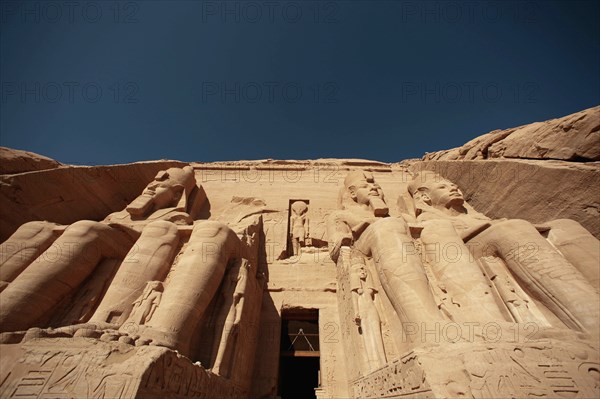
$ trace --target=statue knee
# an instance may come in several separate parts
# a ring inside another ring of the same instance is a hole
[[[421,237],[426,241],[430,241],[439,237],[442,237],[447,240],[449,238],[454,236],[458,237],[455,229],[451,221],[446,219],[437,219],[423,222],[423,229],[421,233]]]
[[[74,223],[68,227],[60,238],[61,242],[66,243],[72,242],[77,244],[78,249],[88,248],[93,245],[93,253],[107,257],[124,258],[134,243],[134,239],[127,234],[104,223],[87,220],[83,220]]]
[[[196,246],[200,245],[206,256],[211,257],[220,257],[224,256],[227,258],[241,254],[241,242],[235,233],[224,223],[213,221],[203,221],[194,227],[190,240],[190,244]]]
[[[212,237],[222,238],[226,236],[229,229],[227,225],[221,222],[213,221],[201,221],[195,225],[193,231],[192,236],[195,237],[214,238]]]
[[[538,241],[543,239],[533,224],[525,220],[519,219],[511,219],[492,224],[492,226],[481,233],[480,236],[485,237],[486,244],[493,244],[501,246],[506,246],[508,242],[512,243],[524,241]]]
[[[162,220],[158,220],[160,221],[155,221],[150,223],[144,227],[142,234],[147,237],[158,238],[164,237],[166,235],[172,235],[178,233],[177,226],[173,223],[168,221]]]
[[[8,241],[12,239],[28,239],[35,238],[35,236],[45,231],[51,232],[53,228],[57,226],[57,224],[52,223],[44,221],[31,221],[33,222],[28,222],[20,226],[11,236]]]
[[[82,220],[76,222],[72,224],[68,227],[63,234],[62,237],[71,237],[84,238],[88,237],[97,236],[101,231],[107,229],[111,229],[108,226],[99,222],[87,220]]]
[[[399,218],[392,217],[388,217],[377,221],[371,226],[374,228],[386,233],[397,234],[401,234],[408,235],[408,228],[406,223],[403,219]]]
[[[556,219],[546,223],[551,229],[556,230],[562,230],[565,232],[573,234],[587,234],[591,235],[587,229],[578,222],[572,219]]]
[[[521,231],[525,229],[536,229],[531,222],[521,219],[510,219],[498,223],[491,226],[494,227],[508,230]]]

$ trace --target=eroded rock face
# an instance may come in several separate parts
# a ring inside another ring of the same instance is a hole
[[[598,106],[563,117],[542,122],[538,122],[514,128],[503,130],[496,130],[478,137],[458,148],[430,153],[424,155],[423,160],[471,160],[500,158],[549,159],[586,162],[593,161],[600,161],[600,106]]]
[[[51,169],[60,167],[62,164],[54,160],[44,156],[31,152],[13,149],[4,147],[0,147],[0,174],[13,174],[39,170]]]
[[[300,393],[286,383],[290,365],[313,357],[312,367],[302,363],[302,374],[315,377],[306,395],[318,398],[446,397],[599,397],[600,243],[591,233],[598,234],[597,208],[600,173],[597,162],[572,161],[507,159],[405,161],[394,165],[364,160],[276,161],[272,160],[185,164],[171,160],[104,167],[63,167],[0,177],[0,206],[5,238],[0,247],[0,397],[63,397],[282,398]],[[571,130],[583,131],[590,111],[572,120]],[[485,144],[486,154],[494,153],[495,144]]]

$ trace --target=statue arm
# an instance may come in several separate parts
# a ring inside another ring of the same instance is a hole
[[[244,296],[241,294],[236,294],[236,296],[234,296],[234,307],[235,315],[233,323],[235,325],[239,325],[239,324],[241,320],[242,311],[244,304]]]
[[[342,246],[350,246],[353,238],[351,230],[344,212],[336,212],[328,217],[326,224],[331,258],[336,261],[339,255],[340,250]]]
[[[358,302],[360,294],[358,292],[360,288],[355,288],[357,289],[352,289],[352,301],[354,312],[354,321],[356,325],[360,325],[361,323],[360,311]]]
[[[304,222],[305,228],[305,237],[308,238],[309,238],[309,220],[307,216]]]
[[[144,323],[147,323],[152,317],[154,313],[160,302],[163,293],[154,291],[147,299],[150,301],[150,306],[148,310],[148,312],[144,319]]]
[[[241,318],[244,302],[245,293],[248,279],[245,274],[239,277],[239,279],[234,292],[232,305],[234,313],[234,325],[239,325]],[[241,273],[248,273],[246,271],[241,271]]]

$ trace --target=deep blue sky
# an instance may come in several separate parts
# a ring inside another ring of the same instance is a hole
[[[481,2],[357,1],[135,1],[118,3],[112,1],[61,1],[5,1],[1,2],[1,85],[0,145],[42,153],[67,164],[110,164],[162,158],[197,161],[275,158],[280,159],[313,159],[323,157],[364,158],[390,162],[422,156],[424,152],[456,147],[485,132],[558,117],[600,104],[600,1],[485,1]]]

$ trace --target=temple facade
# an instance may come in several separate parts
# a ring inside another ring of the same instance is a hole
[[[1,233],[0,269],[0,397],[5,398],[382,398],[587,398],[600,396],[599,332],[600,328],[600,250],[597,199],[600,175],[597,161],[576,164],[568,160],[555,161],[476,157],[468,158],[443,153],[394,164],[354,159],[305,161],[251,161],[200,163],[165,161],[94,167],[54,165],[37,170],[13,171],[0,176]]]

